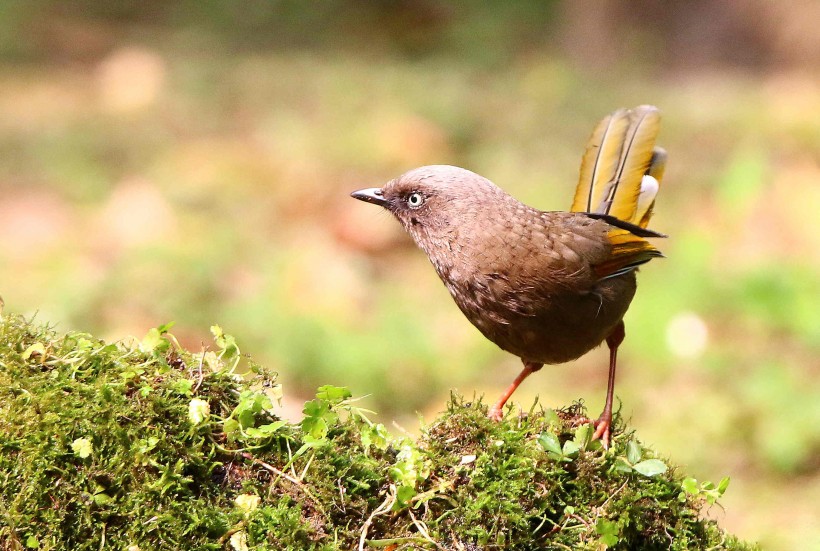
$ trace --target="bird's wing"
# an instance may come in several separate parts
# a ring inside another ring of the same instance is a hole
[[[663,257],[662,253],[649,242],[625,229],[615,228],[606,234],[612,250],[606,259],[593,265],[593,271],[600,280],[621,275],[630,271],[656,257]]]

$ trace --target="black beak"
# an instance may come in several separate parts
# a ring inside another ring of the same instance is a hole
[[[363,201],[384,207],[388,204],[387,200],[383,196],[383,191],[379,188],[366,188],[351,193],[352,197]]]

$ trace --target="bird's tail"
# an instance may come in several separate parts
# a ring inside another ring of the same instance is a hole
[[[660,111],[654,106],[642,105],[631,110],[621,109],[604,118],[597,126],[590,137],[582,161],[579,180],[571,210],[586,213],[591,217],[603,219],[613,227],[606,235],[612,247],[609,259],[593,267],[600,278],[615,277],[633,270],[638,266],[661,254],[645,237],[666,237],[647,228],[664,171],[667,156],[665,150],[654,146],[660,125]]]
[[[651,217],[655,200],[664,172],[667,156],[665,150],[654,146],[660,125],[660,112],[655,106],[643,105],[632,109],[620,109],[607,116],[597,125],[589,139],[581,165],[580,176],[571,210],[596,214],[604,218],[614,218],[645,229]]]

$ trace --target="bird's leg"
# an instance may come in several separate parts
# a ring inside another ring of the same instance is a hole
[[[617,351],[619,346],[623,342],[625,335],[625,331],[623,321],[620,321],[606,339],[607,344],[610,352],[610,360],[606,400],[603,412],[599,418],[594,422],[595,428],[592,439],[600,439],[605,449],[609,447],[610,441],[610,432],[612,421],[612,409],[613,401]]]
[[[531,374],[539,370],[543,367],[542,363],[523,361],[524,367],[519,374],[494,405],[489,410],[488,417],[496,421],[501,421],[503,417],[503,407],[511,396],[522,382]]]

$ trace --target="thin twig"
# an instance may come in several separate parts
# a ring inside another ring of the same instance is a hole
[[[438,485],[430,490],[415,495],[410,501],[412,503],[418,503],[420,502],[425,503],[430,499],[438,496],[454,506],[455,504],[454,500],[442,492],[452,489],[456,481],[452,480],[450,481],[440,481]]]
[[[290,441],[286,439],[285,442],[288,451],[288,455],[289,459],[288,463],[285,468],[289,467],[293,476],[298,478],[293,463],[294,459],[290,445]]]
[[[219,538],[218,543],[223,544],[230,539],[232,535],[243,530],[247,524],[247,520],[242,520],[226,532]]]
[[[379,548],[388,547],[395,549],[397,545],[408,543],[417,543],[422,544],[426,542],[426,540],[420,537],[396,537],[394,538],[388,538],[376,540],[368,540],[367,543],[369,547],[375,547]]]
[[[345,503],[345,489],[342,485],[341,479],[337,479],[337,486],[339,490],[340,500],[341,509],[343,514],[347,514]]]
[[[307,474],[307,472],[312,463],[312,462],[315,457],[315,453],[312,453],[307,462],[302,472],[299,476],[299,480],[304,480]]]
[[[438,549],[447,551],[443,547],[430,536],[426,526],[423,522],[417,520],[411,509],[408,508],[408,512],[416,528],[419,532],[425,539],[431,543]]]
[[[625,488],[629,481],[625,481],[620,487],[607,497],[607,499],[601,504],[600,508],[603,510],[606,506],[609,501],[616,495]]]
[[[395,485],[391,484],[388,495],[385,499],[371,514],[362,526],[358,549],[360,551],[364,551],[366,542],[367,532],[375,517],[389,512],[397,500],[397,493]]]
[[[277,468],[257,458],[246,452],[241,452],[240,455],[256,464],[273,473],[286,479],[295,485],[307,496],[312,500],[316,508],[321,512],[323,516],[328,517],[323,507],[320,502],[299,479],[289,475]]]
[[[206,352],[205,346],[203,346],[198,367],[198,380],[196,384],[193,389],[195,393],[200,387],[204,379],[203,370],[204,359]]]

